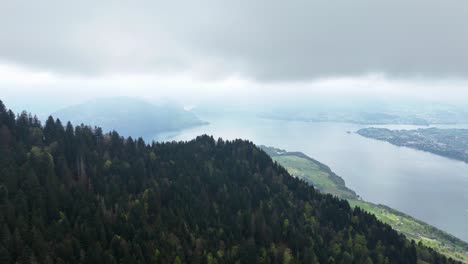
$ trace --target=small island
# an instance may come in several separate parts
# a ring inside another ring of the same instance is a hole
[[[357,134],[366,137],[388,142],[394,145],[408,147],[428,152],[445,157],[462,161],[468,163],[468,129],[447,129],[433,128],[409,130],[392,130],[384,128],[365,128],[357,131]]]

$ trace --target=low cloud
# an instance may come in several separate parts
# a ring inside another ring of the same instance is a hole
[[[147,74],[160,75],[188,73],[202,79],[224,79],[235,76],[260,82],[294,82],[334,76],[359,76],[371,73],[382,73],[395,78],[419,77],[436,79],[449,77],[464,78],[468,77],[468,2],[459,0],[438,1],[434,0],[392,1],[359,0],[351,1],[265,1],[208,1],[93,1],[87,0],[70,2],[49,0],[41,1],[2,1],[0,9],[0,62],[58,74],[96,76],[114,74]]]

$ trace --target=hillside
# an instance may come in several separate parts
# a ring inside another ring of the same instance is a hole
[[[358,197],[354,191],[346,187],[344,180],[333,172],[329,167],[322,163],[309,157],[301,152],[288,152],[284,150],[276,148],[264,146],[263,145],[259,147],[264,150],[267,154],[271,156],[273,160],[277,162],[286,168],[290,174],[304,180],[308,183],[312,185],[317,189],[324,193],[328,193],[339,197],[343,199],[357,199]]]
[[[468,243],[459,239],[452,235],[406,214],[384,205],[376,204],[360,200],[348,200],[348,201],[352,207],[358,207],[376,216],[377,219],[387,224],[391,225],[394,229],[403,234],[409,239],[413,239],[417,242],[432,248],[438,252],[464,263],[468,263]]]
[[[113,130],[119,131],[120,134],[127,136],[150,138],[158,133],[186,128],[206,124],[206,122],[201,120],[193,113],[185,110],[181,107],[174,103],[166,102],[155,104],[140,99],[125,97],[113,97],[109,98],[102,98],[89,101],[62,109],[55,112],[51,115],[61,120],[70,121],[76,124],[84,124],[101,127],[105,132]]]
[[[408,241],[390,227],[359,208],[352,209],[348,202],[319,192],[302,180],[291,176],[284,168],[274,163],[268,155],[250,142],[241,140],[225,141],[204,135],[187,142],[157,143],[147,144],[141,139],[124,138],[115,132],[103,134],[101,130],[82,125],[75,127],[49,118],[44,126],[35,118],[25,112],[17,117],[0,103],[0,224],[0,263],[259,263],[454,263],[445,257],[428,248]]]
[[[260,146],[263,149],[276,161],[287,169],[289,173],[294,176],[303,179],[324,193],[328,193],[347,200],[352,207],[358,207],[374,215],[381,221],[392,226],[396,230],[404,234],[407,238],[415,240],[433,248],[441,253],[468,264],[468,243],[430,225],[401,212],[383,205],[378,205],[361,200],[354,192],[346,187],[343,179],[331,171],[329,167],[311,158],[300,152],[290,152],[272,147]]]

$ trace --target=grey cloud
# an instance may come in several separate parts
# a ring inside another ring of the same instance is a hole
[[[99,74],[105,72],[148,72],[152,73],[190,71],[200,75],[217,77],[234,73],[262,81],[279,81],[304,80],[327,76],[364,74],[371,72],[383,72],[390,75],[403,76],[447,77],[452,76],[467,78],[468,74],[468,2],[461,0],[399,0],[385,1],[365,0],[343,1],[276,1],[272,0],[246,1],[89,1],[52,1],[17,1],[2,1],[0,9],[0,61],[55,71],[83,74]]]

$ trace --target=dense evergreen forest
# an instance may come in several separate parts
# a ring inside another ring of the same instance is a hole
[[[318,192],[304,181],[291,177],[285,169],[273,162],[269,156],[250,142],[241,140],[225,141],[202,135],[189,142],[145,143],[142,139],[122,138],[117,132],[105,133],[100,129],[82,125],[74,127],[51,117],[42,125],[38,119],[25,112],[17,116],[0,102],[0,263],[400,263],[452,263],[452,261],[427,248],[409,241],[373,216],[357,208],[353,210],[346,201]]]

